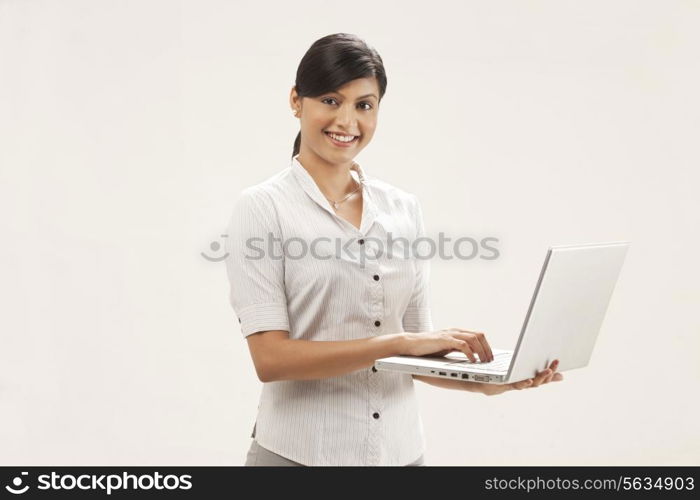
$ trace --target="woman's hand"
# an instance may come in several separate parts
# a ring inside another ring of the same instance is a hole
[[[470,331],[458,328],[449,328],[449,329],[432,332],[411,333],[403,332],[403,347],[400,354],[416,356],[423,356],[427,355],[442,356],[453,351],[462,351],[471,362],[477,362],[476,354],[481,362],[493,362],[493,354],[484,333]]]
[[[464,382],[473,384],[478,391],[488,396],[497,395],[512,390],[519,390],[536,387],[554,381],[563,381],[563,374],[556,371],[558,366],[559,360],[554,360],[548,369],[541,371],[533,378],[507,384],[490,384],[471,382]]]

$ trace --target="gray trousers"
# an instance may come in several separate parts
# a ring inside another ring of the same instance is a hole
[[[259,445],[257,441],[253,439],[246,459],[245,466],[303,466],[303,464],[292,461]],[[423,454],[417,460],[407,465],[412,466],[420,466],[424,465]]]

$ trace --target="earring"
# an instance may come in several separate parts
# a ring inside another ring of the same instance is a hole
[[[296,118],[298,116],[298,112],[300,112],[296,109],[292,111],[294,112],[293,113]]]

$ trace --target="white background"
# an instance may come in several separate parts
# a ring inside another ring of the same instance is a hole
[[[427,440],[426,463],[433,465],[506,464],[699,464],[700,456],[698,385],[700,346],[699,186],[700,82],[698,63],[700,4],[694,1],[311,2],[137,1],[0,1],[0,465],[191,465],[243,464],[261,388],[229,301],[225,267],[199,255],[220,239],[237,193],[287,167],[298,126],[287,101],[300,58],[316,39],[335,32],[356,33],[380,52],[389,82],[374,140],[357,159],[367,173],[419,195],[429,233],[499,237],[500,260],[433,261],[432,304],[436,329],[452,326],[483,330],[494,347],[511,348],[514,344],[548,245],[630,239],[632,244],[589,367],[566,373],[563,382],[491,398],[417,384]]]

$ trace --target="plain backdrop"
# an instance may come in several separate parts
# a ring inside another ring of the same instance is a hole
[[[429,233],[498,238],[498,260],[432,260],[431,302],[436,329],[455,326],[484,331],[493,347],[513,348],[548,245],[624,240],[632,242],[589,367],[565,373],[564,382],[493,397],[417,384],[427,443],[426,462],[431,465],[596,465],[699,464],[700,458],[698,383],[700,379],[698,141],[700,135],[699,4],[693,1],[386,1],[262,3],[251,1],[0,1],[0,465],[236,465],[244,463],[261,388],[229,300],[224,263],[206,259],[221,253],[223,233],[238,192],[287,168],[298,126],[287,102],[300,58],[316,39],[335,32],[356,33],[381,53],[389,81],[373,142],[356,158],[368,174],[419,196]]]

